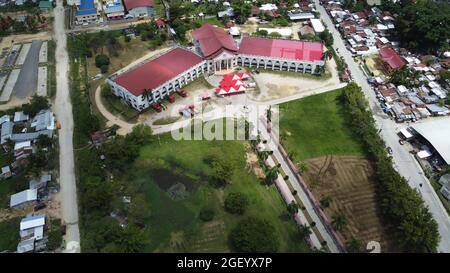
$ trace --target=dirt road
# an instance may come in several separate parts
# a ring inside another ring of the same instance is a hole
[[[76,183],[74,168],[73,137],[73,121],[72,106],[70,100],[68,78],[69,66],[66,36],[64,24],[64,10],[62,0],[58,0],[56,8],[54,10],[54,38],[57,44],[56,51],[57,90],[54,108],[57,120],[63,125],[59,131],[60,159],[60,196],[62,211],[62,218],[67,226],[65,240],[66,244],[66,248],[65,252],[75,253],[80,252],[80,240],[78,224],[78,213]]]

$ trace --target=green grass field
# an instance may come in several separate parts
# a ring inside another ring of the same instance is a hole
[[[145,196],[150,208],[151,216],[147,225],[146,236],[150,240],[145,251],[172,252],[227,252],[231,251],[228,241],[228,233],[242,217],[249,216],[256,216],[269,220],[275,227],[280,240],[279,252],[308,252],[308,247],[298,236],[296,224],[293,220],[286,217],[286,207],[280,195],[274,186],[270,187],[261,184],[257,179],[254,174],[246,169],[244,142],[218,141],[174,141],[170,135],[164,135],[157,141],[142,148],[140,158],[136,161],[132,170],[134,182],[144,185]],[[225,160],[233,162],[235,169],[231,184],[222,189],[214,188],[208,181],[208,176],[211,172],[209,165],[204,162],[205,156],[212,152],[221,155]],[[249,197],[250,205],[243,216],[232,215],[223,210],[223,201],[229,192],[243,192]],[[167,189],[176,182],[182,182],[186,187],[188,194],[184,199],[178,200],[170,198]],[[204,223],[198,218],[199,212],[204,207],[212,208],[216,211],[213,221]],[[162,161],[169,162],[171,171],[162,172],[155,170],[155,166],[160,165]]]
[[[280,105],[280,136],[285,139],[284,144],[288,152],[294,152],[295,160],[300,160],[333,154],[334,155],[363,155],[363,148],[357,138],[346,124],[343,109],[338,100],[341,90],[334,91],[321,94],[290,102]]]
[[[5,251],[12,252],[16,250],[17,249],[17,245],[20,240],[19,232],[20,222],[21,218],[19,216],[18,218],[14,218],[0,222],[0,252]]]

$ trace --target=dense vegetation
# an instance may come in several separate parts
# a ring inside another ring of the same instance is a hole
[[[5,251],[12,252],[16,251],[17,247],[17,243],[20,241],[19,230],[20,223],[21,217],[16,217],[18,218],[14,218],[7,220],[0,221],[0,252]]]
[[[397,236],[399,244],[405,251],[412,252],[435,252],[439,241],[439,236],[437,224],[418,193],[409,186],[407,181],[394,169],[392,159],[387,153],[384,141],[379,135],[375,126],[375,122],[370,111],[361,89],[358,85],[352,83],[343,89],[341,99],[345,106],[345,110],[348,114],[349,123],[352,125],[353,129],[362,140],[369,155],[375,164],[377,179],[380,183],[381,187],[382,205],[383,211],[386,216],[394,225],[397,229]]]
[[[247,217],[239,222],[237,226],[232,231],[230,235],[230,239],[233,245],[238,252],[257,253],[272,253],[277,252],[279,245],[279,240],[276,234],[273,226],[268,222],[262,219],[254,217]]]
[[[450,6],[448,3],[429,0],[420,0],[416,1],[408,0],[402,0],[395,3],[388,0],[384,0],[382,8],[393,12],[399,15],[396,20],[396,29],[402,45],[410,50],[425,53],[431,53],[440,50],[442,51],[449,50],[448,40],[450,39]]]

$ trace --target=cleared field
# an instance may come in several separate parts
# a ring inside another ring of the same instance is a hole
[[[299,100],[286,103],[280,105],[280,137],[288,152],[293,152],[296,160],[300,160],[322,156],[331,154],[336,155],[363,155],[363,150],[362,146],[352,132],[345,123],[345,118],[343,110],[338,99],[341,90],[334,91],[312,96]]]
[[[323,210],[331,220],[336,213],[341,213],[345,216],[347,223],[341,233],[347,241],[353,238],[363,241],[363,247],[370,241],[375,241],[380,242],[382,252],[390,252],[395,251],[392,239],[387,235],[392,233],[382,220],[381,213],[379,209],[380,200],[377,199],[377,190],[376,183],[373,178],[374,172],[370,162],[363,157],[357,156],[324,156],[316,158],[305,160],[308,169],[304,176],[311,190],[318,200],[324,196],[328,196],[332,198],[331,206]]]

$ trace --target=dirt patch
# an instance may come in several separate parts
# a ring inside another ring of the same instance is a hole
[[[259,164],[259,161],[257,156],[253,151],[251,148],[250,144],[246,143],[244,147],[245,149],[246,166],[249,171],[253,171],[257,178],[261,180],[265,180],[265,174],[263,170]]]
[[[228,252],[227,245],[227,237],[222,235],[226,232],[225,228],[225,224],[223,220],[216,220],[205,223],[201,226],[199,236],[194,239],[192,243],[190,248],[190,252]]]
[[[329,208],[323,210],[330,219],[338,212],[342,212],[348,222],[341,233],[347,241],[353,237],[363,241],[363,247],[370,241],[376,241],[380,242],[382,252],[391,252],[395,250],[392,238],[387,235],[393,233],[382,220],[380,209],[380,201],[377,192],[376,183],[373,179],[374,171],[370,162],[363,157],[355,156],[326,156],[302,161],[307,164],[307,171],[304,176],[313,193],[318,200],[323,196],[330,196],[333,200]]]

